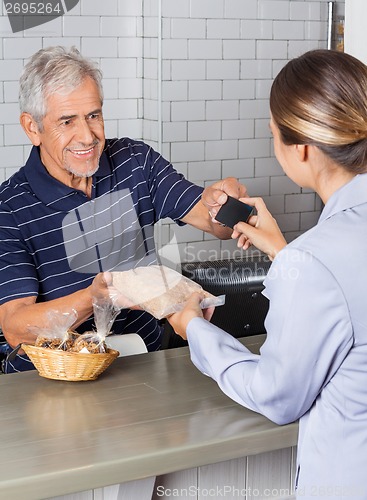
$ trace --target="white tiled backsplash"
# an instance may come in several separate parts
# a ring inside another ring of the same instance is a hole
[[[27,158],[30,147],[18,121],[19,111],[17,102],[18,80],[23,64],[32,53],[49,45],[75,45],[85,55],[97,60],[104,74],[106,135],[111,136],[128,136],[145,140],[173,162],[176,168],[202,186],[227,176],[235,176],[246,184],[251,195],[263,196],[289,241],[316,223],[322,205],[314,193],[299,188],[285,176],[273,155],[272,143],[268,127],[268,96],[272,80],[287,60],[313,48],[326,48],[328,0],[106,0],[80,0],[79,4],[64,16],[32,29],[13,34],[2,1],[0,5],[0,150],[0,182],[19,168]],[[234,241],[220,242],[192,228],[179,228],[166,220],[158,234],[159,244],[165,244],[176,234],[183,260],[226,258],[238,254]],[[344,1],[334,3],[336,14],[344,15]]]

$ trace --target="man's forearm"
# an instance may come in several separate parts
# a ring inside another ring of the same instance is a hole
[[[89,287],[67,296],[46,302],[36,303],[34,298],[27,298],[14,300],[6,303],[0,306],[0,324],[4,335],[7,341],[11,346],[15,346],[22,342],[30,343],[34,343],[37,335],[37,329],[53,327],[52,320],[49,316],[49,311],[56,311],[60,313],[66,313],[75,310],[77,314],[77,321],[71,326],[75,328],[90,317],[93,311],[92,300],[92,295]]]

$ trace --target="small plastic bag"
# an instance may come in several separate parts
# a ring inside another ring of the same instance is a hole
[[[139,267],[128,271],[118,272],[112,272],[112,285],[110,288],[110,296],[112,301],[118,303],[123,301],[119,300],[119,295],[123,296],[132,307],[136,306],[148,312],[158,320],[165,318],[176,312],[182,310],[186,302],[192,293],[199,292],[205,297],[200,305],[202,309],[210,307],[223,305],[225,301],[225,295],[217,297],[204,290],[199,284],[175,271],[163,265],[151,265],[153,266]]]
[[[29,330],[34,332],[37,336],[35,343],[36,346],[67,351],[71,349],[75,339],[79,335],[69,329],[77,321],[77,313],[74,309],[69,312],[61,312],[56,310],[52,310],[47,313],[48,319],[48,323],[50,326],[42,328],[36,327],[29,327]]]
[[[88,353],[96,354],[99,353],[104,353],[108,352],[108,348],[105,342],[106,337],[111,333],[111,329],[114,321],[120,310],[116,308],[110,302],[93,302],[94,319],[96,330],[83,333],[76,339],[72,348],[73,352]]]

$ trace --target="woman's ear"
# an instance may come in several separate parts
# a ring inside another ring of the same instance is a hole
[[[303,162],[307,161],[308,157],[308,145],[297,144],[296,146],[295,144],[297,156],[299,161],[302,162]]]
[[[40,139],[39,130],[37,123],[29,113],[23,112],[20,117],[20,123],[25,132],[33,145],[35,146],[39,146],[41,141]]]

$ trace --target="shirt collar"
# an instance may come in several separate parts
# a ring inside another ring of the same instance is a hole
[[[351,208],[366,203],[367,201],[367,174],[357,174],[353,179],[333,193],[327,202],[320,216],[319,223],[331,217],[337,213]]]
[[[31,152],[25,166],[25,174],[33,192],[42,202],[48,205],[69,195],[74,192],[79,192],[79,191],[65,185],[50,175],[41,161],[39,147],[32,147]],[[100,177],[105,176],[111,173],[111,167],[109,159],[106,153],[106,149],[103,150],[99,163],[99,167],[96,173],[93,177],[93,184],[95,177]]]

